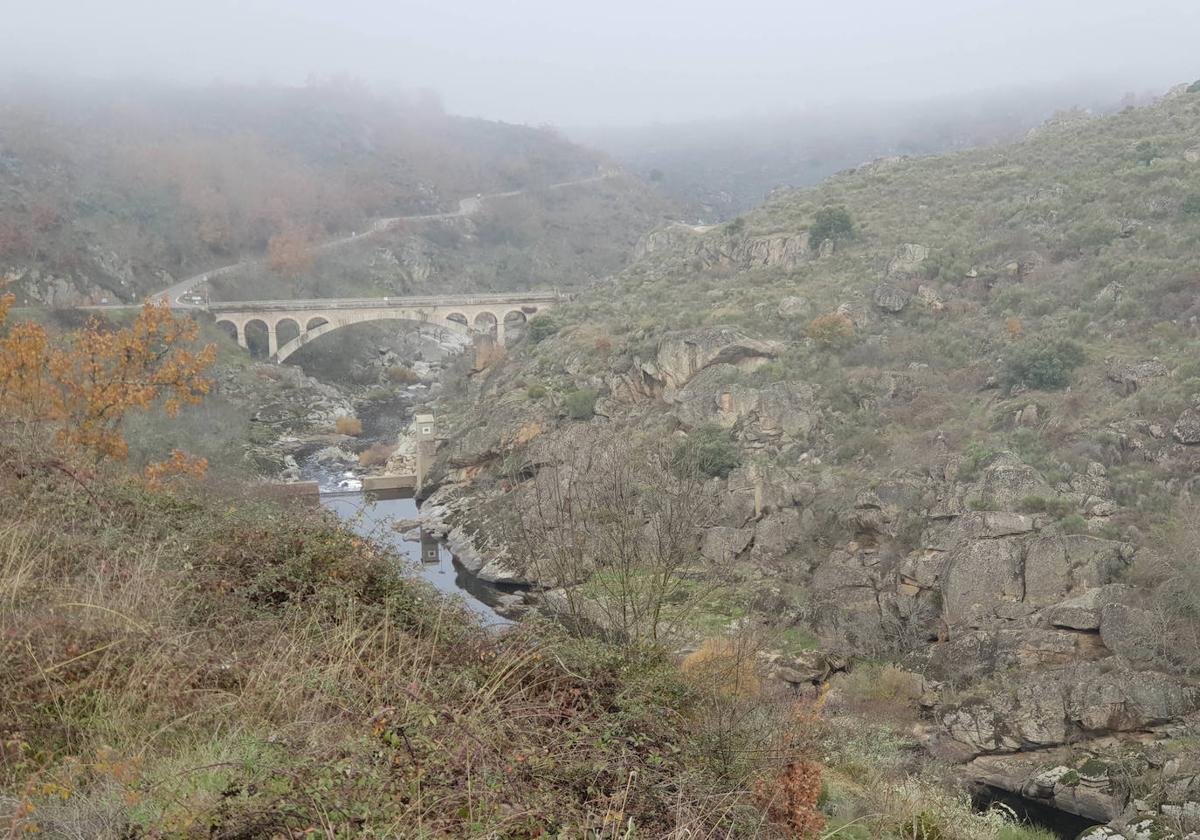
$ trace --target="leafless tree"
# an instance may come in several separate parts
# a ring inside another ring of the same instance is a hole
[[[715,518],[715,500],[696,471],[677,469],[670,448],[660,442],[638,443],[616,432],[543,451],[513,469],[517,510],[512,512],[512,531],[507,542],[535,579],[549,589],[548,600],[569,622],[624,641],[662,641],[716,585],[713,570],[701,565],[700,536]]]

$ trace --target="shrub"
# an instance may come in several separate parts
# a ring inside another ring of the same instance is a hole
[[[739,216],[726,224],[724,228],[725,235],[734,236],[741,233],[745,230],[746,224],[744,217]]]
[[[1197,80],[1190,85],[1187,89],[1187,92],[1192,93],[1200,93],[1200,80]]]
[[[741,463],[741,454],[728,432],[717,426],[710,425],[697,428],[684,439],[677,443],[672,453],[672,464],[677,473],[688,475],[703,475],[711,478],[715,477],[724,478]]]
[[[386,379],[395,384],[408,385],[414,384],[420,381],[420,377],[415,371],[408,367],[403,365],[394,365],[387,368],[385,372]]]
[[[852,239],[855,234],[853,221],[845,207],[838,206],[823,208],[816,212],[813,223],[809,229],[809,244],[815,251],[827,239],[836,241]]]
[[[595,405],[597,398],[596,392],[587,388],[582,388],[571,391],[566,395],[564,403],[568,416],[575,420],[588,420],[595,416]]]
[[[393,444],[378,443],[371,446],[359,454],[358,460],[360,467],[376,467],[385,465],[388,460],[398,447]]]
[[[1143,165],[1148,166],[1156,159],[1162,157],[1164,153],[1161,147],[1157,144],[1147,140],[1143,140],[1137,144],[1134,150],[1134,155],[1136,160]]]
[[[542,384],[532,384],[527,387],[526,392],[527,398],[531,400],[540,400],[546,396],[547,390]]]
[[[681,665],[683,672],[706,689],[727,697],[752,698],[761,692],[761,683],[755,671],[755,651],[741,639],[709,638],[704,641],[699,648],[686,656]]]
[[[358,418],[346,416],[337,418],[335,424],[335,428],[338,434],[353,436],[361,435],[363,429],[362,423]]]
[[[805,334],[817,344],[823,347],[831,347],[844,343],[854,335],[854,325],[852,320],[842,313],[834,312],[815,317],[806,327]]]
[[[1069,384],[1073,370],[1084,363],[1086,359],[1082,346],[1068,339],[1045,339],[1020,346],[1006,359],[1003,374],[1003,381],[1009,387],[1020,385],[1041,390],[1052,390],[1062,388]]]
[[[552,318],[546,315],[538,315],[528,321],[527,332],[530,341],[536,344],[557,333],[560,328],[559,324]]]
[[[1185,198],[1182,204],[1181,209],[1184,215],[1191,216],[1200,216],[1200,193],[1192,193]]]
[[[858,665],[841,679],[842,690],[850,701],[880,704],[909,710],[916,709],[925,688],[921,676],[888,663],[883,665],[865,664]]]

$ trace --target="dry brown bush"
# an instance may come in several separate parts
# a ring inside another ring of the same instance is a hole
[[[351,436],[357,436],[361,434],[363,430],[362,422],[358,418],[346,416],[337,418],[335,425],[336,433]]]

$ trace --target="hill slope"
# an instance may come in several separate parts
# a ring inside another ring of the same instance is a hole
[[[123,91],[29,84],[0,91],[0,272],[24,301],[63,305],[101,300],[135,300],[179,277],[267,253],[270,246],[293,257],[332,235],[365,228],[370,219],[451,210],[466,196],[535,187],[594,175],[602,158],[547,131],[445,115],[434,102],[388,99],[348,85],[316,85],[301,89],[216,87],[200,90],[143,88]],[[642,226],[643,211],[636,209],[631,220],[618,219],[618,227]]]
[[[1200,652],[1195,639],[1195,511],[1187,491],[1200,464],[1200,374],[1194,355],[1200,300],[1200,92],[1180,88],[1154,105],[1102,118],[1071,116],[1046,125],[1020,144],[919,160],[882,160],[810,188],[780,193],[760,208],[720,228],[669,227],[644,239],[638,263],[531,333],[541,339],[473,384],[469,397],[445,407],[460,420],[446,447],[441,502],[466,505],[459,523],[495,537],[515,510],[537,511],[548,464],[568,487],[580,463],[563,454],[603,447],[611,435],[668,443],[680,458],[700,456],[716,515],[697,540],[696,579],[725,579],[726,596],[707,601],[682,632],[696,638],[731,623],[765,627],[784,639],[815,638],[826,654],[890,658],[913,676],[913,691],[882,690],[901,729],[920,717],[923,744],[969,779],[1098,822],[1149,817],[1191,831],[1177,816],[1191,795],[1176,783],[1200,761],[1178,728],[1200,710]],[[780,644],[773,666],[780,678],[802,685],[822,668],[794,644]],[[882,699],[851,680],[830,705],[845,708]],[[511,545],[511,576],[539,579],[536,558]],[[1164,770],[1163,751],[1181,758]]]

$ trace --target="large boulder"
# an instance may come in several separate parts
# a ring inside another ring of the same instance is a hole
[[[895,314],[903,310],[911,298],[910,293],[893,285],[881,284],[874,289],[872,299],[876,307],[883,311]]]
[[[1042,611],[1047,623],[1054,627],[1086,631],[1098,631],[1101,625],[1101,612],[1108,605],[1118,603],[1132,592],[1132,587],[1121,584],[1110,584],[1105,586],[1094,588],[1060,602]]]
[[[943,619],[950,625],[963,624],[978,626],[997,616],[1001,607],[1021,602],[1024,596],[1024,583],[1022,573],[1022,543],[1014,539],[985,539],[967,541],[954,549],[947,558],[942,587]]]
[[[929,253],[928,247],[922,244],[902,244],[888,263],[886,277],[890,280],[897,280],[910,278],[916,274],[927,257]]]
[[[1200,443],[1200,407],[1192,407],[1185,410],[1180,416],[1172,429],[1173,436],[1181,443],[1191,445]]]
[[[1132,393],[1154,378],[1165,376],[1170,372],[1164,363],[1157,359],[1136,361],[1115,360],[1109,364],[1107,372],[1108,379],[1123,386],[1126,393]]]
[[[1103,642],[1112,652],[1133,662],[1150,663],[1162,653],[1162,637],[1161,622],[1151,611],[1119,603],[1108,603],[1101,608],[1098,628]]]
[[[1081,535],[1046,534],[1030,541],[1026,549],[1024,561],[1024,584],[1026,601],[1039,608],[1049,606],[1072,594],[1081,594],[1086,590],[1113,583],[1120,572],[1125,569],[1132,558],[1132,549],[1123,543]]]

